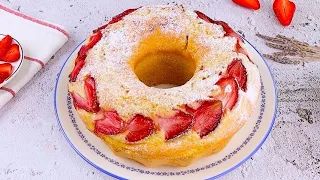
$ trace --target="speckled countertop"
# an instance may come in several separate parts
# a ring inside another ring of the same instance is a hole
[[[54,86],[57,75],[63,63],[71,51],[95,28],[103,24],[113,16],[126,9],[149,4],[159,4],[158,0],[137,0],[133,1],[123,0],[112,1],[100,0],[91,1],[87,0],[78,1],[74,0],[0,0],[2,4],[34,17],[60,24],[68,28],[72,37],[67,43],[52,59],[11,101],[0,110],[0,179],[113,179],[84,162],[70,147],[59,130],[54,112],[53,103]],[[254,156],[241,166],[221,179],[313,179],[320,179],[320,61],[293,65],[283,65],[268,60],[277,84],[279,101],[278,112],[274,128],[266,142]],[[273,14],[271,0],[260,0],[262,7],[259,11],[254,12],[234,5],[230,0],[189,0],[169,1],[165,0],[160,4],[181,4],[190,9],[198,9],[212,17],[227,21],[235,29],[243,32],[245,36],[259,51],[266,53],[270,51],[255,34],[260,33],[273,36],[277,34],[281,34],[314,44],[320,45],[320,0],[293,0],[297,6],[296,15],[291,26],[285,28],[281,27]]]

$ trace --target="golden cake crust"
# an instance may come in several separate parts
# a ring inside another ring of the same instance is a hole
[[[146,166],[172,165],[177,166],[186,166],[198,159],[218,152],[224,148],[232,137],[244,124],[248,120],[255,109],[260,91],[260,77],[257,67],[250,61],[246,55],[234,51],[237,41],[236,37],[226,37],[222,26],[209,23],[197,17],[197,13],[175,6],[153,6],[141,8],[123,18],[123,20],[109,26],[102,31],[102,38],[88,53],[85,64],[76,81],[69,83],[69,92],[85,97],[84,82],[85,77],[89,74],[95,78],[97,89],[97,99],[102,110],[115,110],[124,121],[128,123],[135,114],[141,114],[154,120],[160,115],[165,116],[173,116],[177,109],[185,112],[183,105],[187,105],[196,108],[199,101],[212,100],[215,93],[219,93],[221,89],[215,84],[221,77],[218,72],[225,72],[233,59],[240,59],[247,72],[247,91],[239,90],[238,99],[232,110],[225,110],[219,123],[214,131],[203,137],[191,129],[173,139],[165,140],[165,132],[161,129],[155,129],[150,136],[134,143],[127,142],[125,138],[127,131],[114,135],[106,135],[95,132],[95,123],[99,114],[86,111],[80,108],[76,108],[81,119],[89,130],[104,140],[116,155],[134,160]],[[185,51],[191,54],[196,63],[195,72],[192,78],[181,86],[168,89],[159,89],[147,86],[140,82],[134,73],[134,64],[146,54],[142,54],[154,50],[160,51],[168,49],[181,49],[186,43],[188,47]],[[118,39],[111,36],[114,31],[124,31],[127,23],[131,26],[145,21],[144,28],[149,31],[141,33],[138,39],[136,34],[126,34],[131,38]],[[173,45],[161,46],[155,42],[168,42],[169,39]],[[125,48],[110,44],[111,40],[122,44]],[[178,20],[171,21],[170,17],[179,15]],[[125,49],[126,56],[116,55],[111,53],[123,53]],[[121,60],[105,58],[108,54],[113,58],[117,57]],[[115,77],[120,78],[119,82]],[[156,38],[156,41],[151,38]]]

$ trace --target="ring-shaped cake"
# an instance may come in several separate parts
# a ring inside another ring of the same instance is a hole
[[[212,19],[200,12],[187,10],[180,6],[146,6],[135,9],[130,9],[116,16],[107,24],[95,30],[80,49],[70,76],[68,87],[78,114],[88,129],[102,139],[116,155],[134,160],[146,166],[157,166],[162,165],[185,166],[202,157],[217,153],[225,147],[230,139],[243,125],[250,117],[256,107],[260,89],[260,79],[258,68],[252,62],[243,46],[243,40],[225,22]]]

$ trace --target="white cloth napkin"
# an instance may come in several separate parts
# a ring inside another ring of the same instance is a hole
[[[17,92],[46,64],[50,59],[65,43],[70,37],[68,33],[63,27],[41,20],[30,17],[8,8],[4,6],[0,5],[0,34],[9,34],[20,42],[24,52],[24,59],[21,68],[16,76],[10,82],[0,89],[0,108],[4,106],[10,99],[14,97]]]

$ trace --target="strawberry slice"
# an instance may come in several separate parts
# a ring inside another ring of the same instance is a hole
[[[0,42],[0,57],[4,56],[9,49],[11,45],[13,40],[11,36],[10,35],[6,35]]]
[[[73,98],[74,103],[75,107],[86,110],[87,112],[91,112],[95,113],[99,112],[100,109],[99,104],[97,100],[96,91],[95,81],[94,78],[90,77],[87,77],[85,80],[84,86],[85,90],[86,98],[81,97],[81,96],[74,92],[70,93]]]
[[[212,97],[218,100],[222,101],[223,107],[223,109],[227,109],[232,110],[232,109],[236,103],[238,98],[238,85],[236,81],[233,77],[225,77],[227,78],[222,78],[215,84],[221,87],[221,92],[219,95]]]
[[[238,42],[243,41],[241,42],[245,41],[225,22],[223,21],[217,21],[212,19],[203,13],[199,11],[195,11],[195,12],[198,16],[200,18],[207,22],[219,25],[221,25],[226,33],[225,35],[227,36],[231,36],[236,38]]]
[[[242,41],[243,43],[244,41],[241,36],[236,33],[226,22],[222,21],[215,21],[215,24],[220,25],[221,25],[226,33],[225,35],[228,36],[234,37],[236,38],[238,43]]]
[[[15,62],[19,60],[20,58],[20,49],[18,45],[16,44],[12,44],[5,54],[5,56],[4,54],[1,58],[0,56],[0,60],[2,60],[6,62]]]
[[[95,129],[94,131],[96,134],[101,133],[107,135],[113,135],[118,134],[122,131],[123,127],[123,122],[116,111],[108,111],[103,113],[104,114],[104,118],[99,120],[96,120],[95,123]]]
[[[283,26],[287,26],[290,25],[294,15],[296,7],[294,3],[288,0],[275,0],[273,4],[273,9],[275,13],[276,16],[280,22]]]
[[[241,61],[241,60],[236,58],[228,65],[227,70],[227,74],[232,77],[234,77],[237,81],[239,85],[240,88],[244,91],[248,90],[247,89],[247,72],[244,66]]]
[[[106,24],[102,26],[95,30],[94,31],[94,32],[99,31],[103,29],[104,29],[111,24],[113,24],[120,21],[121,20],[127,15],[133,12],[139,8],[134,8],[136,9],[128,9],[112,18],[111,21],[110,21]]]
[[[124,17],[129,14],[137,10],[139,8],[134,8],[132,9],[128,9],[112,18],[112,19],[109,23],[109,24],[113,24],[123,19],[123,17]]]
[[[222,115],[222,105],[221,101],[211,101],[213,102],[206,101],[208,102],[204,102],[196,111],[194,115],[194,119],[195,123],[193,127],[193,130],[197,132],[200,136],[201,138],[207,135],[211,132],[217,127],[220,122]]]
[[[239,42],[240,41],[238,41],[235,46],[235,52],[240,53],[241,53],[247,56],[250,61],[251,61],[249,57],[248,52],[243,48],[241,46]]]
[[[244,41],[241,36],[236,33],[226,22],[222,21],[217,21],[212,19],[203,13],[199,11],[195,11],[195,12],[198,16],[200,18],[207,22],[215,24],[220,25],[222,26],[225,32],[225,36],[229,36],[234,37],[238,40],[237,41],[235,48],[235,51],[247,55],[247,52],[240,46],[240,42],[244,42]]]
[[[77,76],[85,64],[85,59],[78,57],[77,58],[75,62],[75,65],[72,71],[69,76],[70,79],[68,80],[71,82],[75,82],[77,77]]]
[[[0,84],[4,82],[12,73],[13,69],[13,66],[12,65],[8,63],[3,63],[5,64],[0,64]]]
[[[91,112],[98,112],[100,110],[98,100],[97,102],[96,89],[95,81],[93,77],[87,77],[85,80],[84,87],[85,85],[85,92],[88,104],[88,105],[91,109]]]
[[[88,101],[87,100],[76,93],[75,92],[71,92],[71,95],[73,99],[74,104],[76,108],[83,109],[89,112],[91,111],[91,107],[88,105]]]
[[[127,129],[128,133],[125,138],[128,142],[136,142],[145,138],[151,135],[154,129],[154,124],[153,120],[147,117],[145,117],[141,115],[135,115],[129,124],[128,123]]]
[[[196,110],[189,106],[190,105],[185,105],[184,108],[186,111],[188,113],[192,115],[194,114]]]
[[[78,57],[82,58],[80,59],[85,59],[87,55],[87,53],[95,44],[101,40],[102,36],[102,35],[101,31],[96,31],[98,32],[94,32],[89,38],[85,45],[83,45],[78,53]]]
[[[96,32],[90,36],[88,42],[84,45],[81,48],[78,53],[78,55],[75,61],[75,65],[72,71],[69,76],[70,79],[68,80],[71,82],[75,82],[78,75],[81,70],[85,64],[85,60],[87,56],[87,52],[99,41],[100,41],[102,37],[102,33],[99,31]]]
[[[256,10],[260,9],[260,5],[259,0],[231,0],[235,3],[243,7],[251,9]]]
[[[195,10],[195,12],[199,18],[207,22],[212,23],[215,21],[203,13],[199,11]]]
[[[80,50],[78,55],[81,57],[87,54],[87,53],[95,44],[101,40],[102,36],[102,35],[101,31],[97,31],[93,33],[89,38],[86,44],[82,46],[82,48]]]
[[[176,137],[189,130],[193,122],[192,116],[191,116],[180,111],[175,115],[173,117],[167,118],[161,118],[157,119],[158,124],[160,128],[161,129],[165,131],[165,139],[168,140],[172,139]]]

